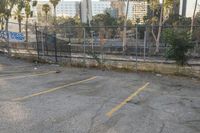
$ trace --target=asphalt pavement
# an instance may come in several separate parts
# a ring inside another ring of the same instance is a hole
[[[20,60],[13,59],[0,55],[0,133],[200,133],[200,81],[196,79],[181,77],[162,75],[151,73],[126,73],[110,71],[104,71],[92,69],[65,67],[61,67],[57,65],[41,64],[30,63]]]

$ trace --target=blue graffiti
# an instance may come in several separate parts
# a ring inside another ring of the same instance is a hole
[[[0,29],[0,39],[7,39],[7,35],[5,31],[1,31]]]
[[[25,39],[25,38],[23,34],[23,33],[12,32],[8,32],[9,37],[9,40],[12,41],[18,41],[16,42],[20,41],[24,41]],[[4,31],[0,30],[0,39],[6,40],[7,38],[8,40],[7,33],[6,31]]]

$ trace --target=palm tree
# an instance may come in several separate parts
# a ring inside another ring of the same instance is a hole
[[[3,0],[1,1],[0,2],[0,18],[1,30],[5,29],[4,28],[4,19],[5,13],[4,15],[5,11],[5,8],[6,2],[7,1]]]
[[[53,5],[54,9],[54,24],[56,24],[56,7],[60,1],[61,0],[50,0],[50,3]]]
[[[19,27],[19,32],[21,32],[21,22],[23,18],[23,15],[22,17],[21,12],[25,5],[24,6],[24,1],[23,0],[19,0],[17,4],[18,4],[17,7],[17,11],[16,9],[14,16],[15,14],[15,19],[19,20],[18,21]]]
[[[13,8],[17,1],[15,0],[0,0],[0,14],[1,18],[3,18],[6,22],[6,29],[8,32],[8,27],[9,19],[11,15],[11,12]]]
[[[28,42],[28,20],[31,14],[31,5],[30,4],[31,0],[25,0],[25,7],[26,21],[26,29],[25,27],[26,31],[26,42]],[[33,1],[32,7],[33,5],[33,7],[37,5],[37,1]]]
[[[48,4],[44,4],[42,7],[42,11],[46,12],[45,13],[45,15],[46,19],[45,17],[46,23],[46,27],[47,25],[47,17],[48,13],[50,10],[51,9],[49,5]]]
[[[25,8],[26,22],[25,30],[26,32],[26,42],[28,42],[28,20],[31,13],[31,9],[30,4],[31,0],[25,0]]]
[[[7,43],[7,47],[8,55],[10,55],[10,50],[9,46],[10,48],[9,37],[8,27],[9,19],[11,15],[12,10],[17,1],[15,0],[1,0],[0,3],[0,13],[1,19],[5,20],[6,24],[5,26],[5,30],[7,35],[7,40],[6,38]]]

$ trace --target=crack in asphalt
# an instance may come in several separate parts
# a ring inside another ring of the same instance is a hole
[[[111,98],[109,98],[103,101],[103,102],[97,110],[96,110],[95,114],[91,119],[90,127],[89,128],[88,133],[91,133],[94,123],[95,118],[100,114],[101,110],[103,107]]]
[[[162,133],[165,127],[165,124],[163,122],[162,125],[160,129],[159,133]]]

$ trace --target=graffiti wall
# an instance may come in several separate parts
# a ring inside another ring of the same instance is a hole
[[[9,41],[12,42],[24,42],[25,41],[25,37],[23,33],[15,32],[8,32],[9,36]],[[0,41],[6,41],[7,39],[7,32],[2,30],[0,30]]]

